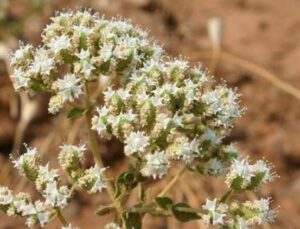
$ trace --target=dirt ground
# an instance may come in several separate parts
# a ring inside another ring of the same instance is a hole
[[[108,17],[120,16],[129,18],[136,24],[143,28],[148,29],[152,37],[159,41],[172,56],[194,57],[190,60],[195,63],[201,61],[206,68],[211,63],[201,57],[201,53],[212,49],[207,33],[206,24],[213,17],[219,17],[223,20],[225,27],[223,43],[223,49],[255,63],[274,73],[281,79],[300,89],[300,12],[300,0],[294,0],[176,0],[134,0],[46,1],[44,8],[24,16],[28,6],[29,1],[24,0],[12,0],[8,10],[8,20],[0,25],[0,42],[12,48],[17,38],[31,43],[40,44],[40,32],[54,11],[66,8],[91,7],[96,11],[103,13]],[[242,96],[242,103],[247,109],[245,115],[238,120],[229,140],[237,143],[239,149],[253,159],[264,157],[269,161],[273,163],[280,178],[258,192],[258,196],[272,196],[274,207],[279,206],[279,216],[274,225],[266,225],[264,228],[285,229],[295,229],[300,228],[300,145],[299,137],[300,121],[300,101],[280,90],[261,77],[248,71],[220,60],[215,76],[216,81],[226,80],[230,86],[237,87]],[[0,64],[0,168],[4,167],[8,160],[8,154],[11,150],[17,122],[17,118],[11,116],[9,112],[9,106],[14,97],[7,75],[4,63]],[[82,195],[65,212],[68,219],[75,224],[85,229],[101,228],[110,217],[99,218],[93,214],[98,205],[107,199],[95,196],[92,203],[89,197]],[[179,184],[181,189],[172,192],[176,199],[188,198],[192,206],[198,206],[208,197],[220,194],[218,190],[220,184],[219,180],[204,179],[198,176],[194,179],[187,179]],[[46,114],[46,105],[41,106],[39,116],[32,122],[24,140],[28,143],[44,147],[45,141],[56,126],[59,134],[73,123],[63,122],[62,126],[57,124],[60,116],[52,118]],[[197,228],[206,228],[200,223],[193,222],[183,225],[170,220],[162,220],[149,217],[145,219],[145,228],[167,228],[171,229],[182,228],[190,229]],[[119,148],[113,142],[101,144],[108,164],[120,159]],[[24,228],[22,220],[14,220],[0,213],[0,229]],[[49,154],[56,150],[61,140],[54,139],[45,157],[55,162],[55,158]],[[18,22],[23,15],[22,24],[18,30],[12,31],[11,22]],[[76,140],[82,134],[79,130],[79,136],[62,136],[62,138]],[[59,223],[55,221],[45,228],[59,228]],[[18,183],[18,178],[10,180],[12,187]],[[42,104],[46,103],[46,98],[39,98]],[[83,206],[83,210],[79,210],[78,205]],[[254,198],[249,193],[247,197]],[[187,187],[192,187],[189,191]]]

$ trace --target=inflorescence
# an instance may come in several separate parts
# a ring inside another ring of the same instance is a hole
[[[97,106],[85,107],[95,111],[90,124],[91,128],[104,138],[109,139],[113,136],[123,143],[125,155],[135,160],[135,172],[146,179],[161,179],[167,174],[170,167],[176,162],[180,162],[191,171],[206,175],[222,177],[232,193],[237,193],[248,190],[256,190],[263,184],[271,181],[276,177],[269,164],[262,160],[252,164],[240,155],[234,145],[225,145],[222,140],[229,134],[235,119],[241,116],[245,110],[239,104],[239,94],[234,90],[227,87],[225,83],[212,87],[212,78],[198,66],[192,67],[184,58],[174,59],[168,56],[161,47],[149,38],[146,32],[132,25],[129,21],[118,19],[109,20],[87,11],[72,12],[68,11],[57,14],[43,32],[43,45],[36,48],[31,45],[21,44],[19,49],[11,55],[11,64],[14,70],[11,77],[15,89],[33,95],[40,92],[47,92],[52,94],[49,104],[49,112],[53,114],[58,113],[65,105],[74,106],[87,96],[89,85],[99,83],[104,76],[110,76],[109,85],[103,92],[103,102]],[[75,189],[92,193],[100,192],[108,186],[104,174],[106,168],[96,166],[86,169],[83,165],[85,145],[78,146],[65,144],[61,148],[58,158],[61,168],[68,174],[70,186],[61,186],[58,171],[41,164],[41,159],[36,149],[27,147],[27,152],[13,161],[15,168],[24,176],[34,183],[45,200],[32,202],[28,194],[22,193],[15,195],[6,187],[0,187],[0,208],[8,214],[27,217],[27,225],[31,226],[38,223],[42,226],[55,216],[57,209],[63,209],[69,202]],[[277,211],[269,209],[270,199],[227,203],[223,200],[208,200],[202,207],[202,218],[206,224],[222,226],[226,228],[246,228],[266,222],[273,222]],[[118,224],[108,223],[104,229],[121,229]],[[75,228],[70,225],[63,225],[65,229]]]

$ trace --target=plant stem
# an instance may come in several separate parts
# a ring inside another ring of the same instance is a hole
[[[100,151],[98,146],[96,134],[91,128],[92,111],[91,110],[92,105],[90,99],[88,87],[87,83],[85,83],[85,91],[86,105],[87,111],[85,115],[88,129],[88,141],[94,158],[95,162],[100,168],[104,168],[104,164],[100,155]],[[120,219],[122,215],[123,214],[124,210],[121,203],[113,197],[115,197],[115,191],[113,185],[109,181],[105,175],[104,174],[104,178],[107,182],[107,186],[106,189],[109,195],[111,200],[112,200],[115,207],[118,212]]]
[[[185,166],[167,185],[158,195],[158,197],[164,196],[169,190],[181,177],[187,169],[186,168]]]
[[[58,207],[56,210],[56,214],[61,223],[64,227],[67,227],[68,225],[68,223],[62,214],[60,209]]]
[[[233,193],[233,190],[230,190],[225,194],[224,195],[221,199],[220,202],[222,203],[226,203]]]

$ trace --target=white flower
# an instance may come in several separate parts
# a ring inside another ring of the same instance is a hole
[[[46,187],[43,193],[43,197],[44,196],[46,200],[46,204],[49,204],[54,207],[59,207],[64,208],[67,204],[67,202],[70,197],[70,192],[67,188],[66,186],[61,186],[63,187],[58,188],[57,183],[58,182],[54,181],[46,184]]]
[[[64,34],[58,37],[53,37],[48,45],[49,48],[56,54],[60,52],[62,50],[69,49],[71,46],[70,38]]]
[[[35,209],[37,212],[37,214],[36,214],[38,218],[39,222],[42,227],[44,227],[45,224],[50,220],[49,216],[51,213],[50,209],[52,209],[49,206],[42,202],[38,200],[39,201],[35,201]]]
[[[139,92],[136,96],[137,96],[137,103],[141,104],[145,102],[149,97],[150,96],[146,93],[147,92],[143,90],[143,92],[142,90],[140,94]]]
[[[31,203],[27,203],[29,204],[23,204],[19,209],[19,211],[21,211],[23,216],[25,216],[32,215],[37,213],[33,204]]]
[[[12,202],[14,197],[13,196],[11,191],[6,187],[1,187],[0,185],[0,205],[8,205]]]
[[[183,127],[183,117],[178,115],[177,113],[173,116],[172,120],[175,125],[181,127]]]
[[[39,166],[38,173],[38,177],[36,183],[38,188],[44,184],[49,183],[53,183],[59,177],[57,169],[49,169],[49,164],[44,165],[46,166]]]
[[[150,138],[144,134],[144,132],[139,131],[137,132],[131,132],[127,139],[125,141],[125,154],[127,155],[131,155],[134,153],[142,153],[145,148],[149,145],[149,142]]]
[[[17,63],[18,61],[25,60],[27,55],[30,54],[30,49],[34,48],[31,45],[27,44],[28,45],[24,45],[20,44],[22,45],[12,54],[10,60],[11,58],[11,63],[12,65]]]
[[[213,211],[212,213],[213,225],[223,224],[223,222],[224,224],[223,219],[226,215],[222,213],[220,213]]]
[[[47,74],[47,76],[54,67],[54,60],[53,58],[49,56],[49,52],[46,50],[42,48],[39,48],[34,55],[34,60],[32,64],[30,69],[31,71],[32,72],[36,74],[40,73],[41,74]]]
[[[106,132],[107,131],[107,127],[105,123],[101,117],[99,116],[94,116],[92,119],[91,123],[92,125],[91,129],[97,131],[98,134],[100,135],[104,135]]]
[[[242,177],[244,179],[249,182],[254,175],[252,171],[251,167],[245,159],[242,160],[238,159],[234,159],[231,166],[232,170],[232,173],[236,176]]]
[[[17,91],[22,88],[28,88],[30,80],[31,79],[27,77],[25,72],[18,68],[16,68],[13,73],[11,77],[12,79],[15,90],[17,90]]]
[[[81,187],[85,188],[91,193],[101,192],[105,187],[106,189],[106,182],[104,179],[103,174],[106,169],[107,168],[101,168],[96,165],[95,166],[90,168],[86,170],[84,176],[81,177],[78,182],[80,186]]]
[[[58,79],[56,85],[57,89],[58,89],[60,94],[61,94],[64,101],[74,101],[74,98],[77,98],[83,93],[82,88],[81,79],[77,78],[74,74],[68,74],[62,79]]]
[[[175,96],[180,92],[180,88],[178,87],[174,84],[171,84],[167,83],[163,85],[162,88],[166,91],[170,93],[174,96]]]
[[[223,175],[225,169],[223,164],[222,161],[221,161],[216,158],[214,158],[210,160],[208,164],[208,168],[212,173],[214,175]]]
[[[163,106],[163,98],[154,96],[151,96],[150,99],[152,103],[155,107],[159,107]]]
[[[13,163],[15,168],[22,174],[20,175],[27,175],[35,173],[35,172],[37,169],[38,164],[39,160],[39,156],[36,148],[32,148],[25,145],[27,151],[18,158],[14,160],[12,158],[12,163]],[[25,169],[26,166],[26,171]]]
[[[85,75],[87,79],[91,79],[90,78],[92,74],[92,71],[96,69],[95,68],[89,61],[85,60],[84,59],[82,66],[81,71],[79,71]]]
[[[81,60],[85,60],[89,58],[90,57],[90,53],[89,50],[80,49],[82,50],[78,53],[75,53],[75,56],[79,58]]]
[[[270,198],[265,199],[263,198],[259,200],[257,200],[253,203],[257,206],[255,206],[259,211],[264,212],[269,210],[269,206],[271,201],[270,202]]]
[[[109,223],[105,225],[104,228],[105,229],[121,229],[121,227],[115,223]]]
[[[263,183],[264,181],[265,183],[273,181],[277,176],[274,172],[271,171],[271,167],[267,163],[262,160],[258,160],[253,166],[252,169],[257,173],[264,173]]]
[[[189,139],[185,137],[182,137],[177,140],[178,142],[178,147],[176,151],[175,150],[175,154],[177,158],[182,160],[185,164],[190,164],[200,153],[200,143],[198,139],[196,138],[195,138],[191,141],[189,141]]]
[[[145,157],[146,163],[142,169],[141,172],[142,175],[148,177],[152,176],[154,179],[159,178],[159,179],[163,177],[167,172],[168,169],[170,165],[169,158],[167,154],[165,152],[161,151],[156,151],[155,153],[151,154],[146,154]]]
[[[175,60],[171,62],[168,62],[167,65],[172,69],[177,68],[182,71],[186,70],[189,66],[188,62],[185,60]]]
[[[115,93],[116,93],[115,90],[114,90],[110,87],[109,86],[105,92],[103,92],[104,96],[104,99],[106,102],[110,100]]]
[[[127,90],[123,89],[119,89],[115,92],[121,97],[122,100],[128,100],[126,99],[130,98],[130,92]]]
[[[91,168],[90,171],[91,172],[94,174],[96,179],[92,188],[91,187],[91,192],[93,193],[97,192],[101,192],[102,190],[102,189],[106,188],[106,182],[103,178],[103,174],[106,169],[107,168],[100,168],[97,166],[95,166]]]
[[[223,86],[218,86],[213,90],[209,91],[202,95],[202,99],[205,103],[209,105],[207,112],[214,115],[217,115],[217,119],[216,121],[218,125],[222,125],[225,127],[229,127],[231,124],[231,119],[234,118],[239,117],[242,113],[243,109],[242,111],[239,107],[238,101],[239,95],[237,94],[232,90]]]
[[[127,113],[121,113],[117,116],[109,116],[108,118],[108,122],[115,128],[117,128],[119,126],[120,122],[124,121],[133,122],[135,118],[137,115],[132,113],[132,111],[128,111]]]
[[[79,35],[79,36],[83,34],[87,36],[89,36],[92,32],[91,28],[85,27],[87,26],[79,25],[74,25],[73,27],[74,33]]]
[[[106,43],[100,48],[99,53],[100,57],[102,58],[104,62],[108,61],[112,56],[113,52],[113,44],[110,43]]]
[[[222,139],[223,138],[219,137],[215,131],[209,128],[207,129],[206,129],[203,136],[204,140],[212,141],[211,142],[211,143],[216,144],[220,144]]]
[[[211,212],[214,212],[216,209],[217,199],[212,200],[212,201],[208,199],[206,199],[206,204],[201,207],[204,207],[202,208]]]

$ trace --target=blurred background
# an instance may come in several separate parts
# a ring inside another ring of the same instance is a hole
[[[28,191],[38,197],[33,187],[22,180],[15,171],[11,170],[9,155],[13,150],[21,150],[21,143],[25,142],[38,148],[45,160],[49,160],[52,166],[56,165],[59,146],[62,142],[77,143],[86,134],[82,127],[84,120],[79,119],[74,122],[63,118],[64,114],[53,116],[47,114],[48,95],[40,96],[30,99],[23,95],[16,95],[9,79],[9,71],[7,67],[9,50],[17,48],[19,40],[37,45],[41,42],[41,32],[55,11],[66,9],[91,8],[109,18],[119,16],[129,18],[144,29],[164,47],[169,54],[175,57],[181,55],[190,59],[192,63],[200,62],[213,74],[216,81],[226,80],[231,87],[237,87],[242,96],[242,105],[248,108],[245,115],[238,120],[231,134],[225,141],[237,143],[238,148],[252,160],[264,157],[273,164],[280,178],[271,184],[266,186],[256,194],[246,193],[245,197],[252,199],[258,196],[271,196],[274,200],[272,206],[279,206],[279,216],[275,224],[262,226],[265,228],[278,228],[295,229],[300,228],[300,133],[300,99],[299,92],[296,88],[300,88],[300,0],[294,0],[175,0],[0,0],[0,183],[8,186],[16,191]],[[194,177],[188,176],[179,182],[177,187],[168,194],[178,201],[186,200],[194,207],[199,207],[206,198],[223,196],[225,186],[222,181],[216,178],[204,178],[198,175]],[[95,217],[94,212],[100,204],[104,204],[108,201],[105,194],[92,196],[80,194],[64,212],[67,219],[81,228],[101,228],[111,217]],[[106,164],[118,171],[122,168],[122,146],[113,139],[108,142],[99,140]],[[200,221],[182,224],[170,219],[158,219],[151,217],[145,217],[145,228],[162,228],[180,229],[206,228]],[[0,229],[25,228],[23,219],[11,219],[0,212]],[[214,24],[221,25],[223,33],[221,44],[212,43],[208,30],[214,34]],[[159,182],[150,190],[157,193],[172,177],[172,171],[170,176]],[[55,220],[45,228],[60,228],[59,223]],[[92,162],[91,158],[87,158],[87,164]]]

